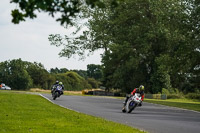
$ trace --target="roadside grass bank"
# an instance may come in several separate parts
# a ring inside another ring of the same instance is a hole
[[[36,88],[31,88],[30,91],[31,92],[46,93],[50,94],[51,92],[51,90],[47,90]],[[64,95],[82,95],[82,91],[65,91],[64,89]]]
[[[199,111],[200,113],[200,102],[199,100],[185,99],[169,99],[165,100],[151,99],[144,99],[144,102],[159,104],[169,106],[181,108],[186,109],[197,111]]]
[[[0,132],[12,132],[19,133],[26,132],[45,133],[50,133],[54,132],[59,133],[65,133],[63,132],[72,133],[80,132],[89,133],[122,133],[126,132],[137,133],[141,133],[142,131],[132,128],[128,126],[116,123],[99,118],[72,111],[51,103],[45,99],[38,95],[25,94],[21,93],[12,92],[12,91],[8,92],[0,91]]]

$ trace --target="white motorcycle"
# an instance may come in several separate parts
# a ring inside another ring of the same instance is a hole
[[[141,98],[141,95],[139,93],[135,93],[135,95],[130,96],[130,97],[127,102],[124,109],[121,111],[124,112],[130,113],[142,102]]]

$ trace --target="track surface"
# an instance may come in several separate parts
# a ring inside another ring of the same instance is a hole
[[[105,118],[105,119],[128,125],[132,127],[138,128],[142,130],[144,130],[151,133],[196,133],[200,132],[200,113],[176,108],[159,105],[152,104],[148,103],[143,103],[143,105],[144,106],[136,108],[131,114],[121,112],[123,100],[116,99],[112,98],[101,97],[73,96],[62,96],[53,101],[51,95],[47,94],[43,94],[43,96],[47,98],[53,102],[54,103],[76,111],[95,116]]]

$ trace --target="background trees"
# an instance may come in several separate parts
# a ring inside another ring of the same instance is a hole
[[[75,72],[69,71],[71,72],[62,73],[54,75],[56,79],[56,80],[64,82],[63,83],[66,91],[67,90],[74,90],[74,91],[86,89],[86,88],[89,89],[91,88],[91,85],[88,84],[86,80]]]
[[[12,89],[17,90],[27,90],[31,88],[35,88],[50,89],[55,82],[57,80],[62,81],[65,87],[65,90],[69,90],[76,91],[86,89],[96,88],[99,86],[99,82],[93,78],[88,78],[87,71],[85,70],[70,70],[70,71],[66,68],[60,68],[62,69],[54,68],[56,69],[51,68],[49,73],[41,63],[35,63],[37,62],[31,63],[32,62],[23,61],[19,59],[14,60],[2,62],[0,64],[0,83],[4,83],[12,88]],[[95,75],[98,75],[98,71],[97,74]],[[97,77],[100,78],[102,77]]]
[[[77,47],[82,48],[78,51],[88,49],[86,50],[94,51],[97,49],[104,49],[104,53],[102,57],[103,75],[103,84],[108,88],[119,88],[128,93],[133,88],[142,84],[148,89],[145,91],[152,93],[158,93],[162,91],[162,88],[168,89],[177,88],[185,93],[197,90],[199,90],[199,83],[197,83],[199,76],[199,57],[200,53],[199,34],[199,2],[196,0],[191,1],[183,0],[176,0],[172,1],[168,0],[163,1],[163,0],[152,1],[146,0],[125,0],[119,2],[118,6],[114,8],[110,5],[110,1],[104,1],[106,8],[97,8],[85,10],[89,16],[87,25],[89,30],[83,32],[83,35],[70,40],[68,37],[62,38],[60,35],[50,36],[50,40],[52,44],[63,44],[67,46],[62,52],[66,54],[61,55],[63,56],[70,57],[73,53],[77,53],[75,49],[71,50],[70,48]]]
[[[101,65],[89,64],[87,66],[87,76],[90,78],[94,78],[95,80],[99,80],[99,82],[102,78],[103,73],[102,72],[102,66]]]
[[[144,84],[150,93],[156,93],[161,92],[162,88],[170,89],[171,88],[177,88],[186,92],[193,91],[191,88],[193,88],[195,83],[188,80],[193,77],[196,77],[191,75],[195,69],[194,66],[198,65],[199,49],[199,43],[195,38],[191,38],[191,33],[195,36],[190,22],[192,14],[189,13],[194,9],[189,8],[188,3],[182,0],[168,1],[161,1],[163,0],[154,1],[142,0],[144,1],[133,0],[127,0],[119,4],[118,8],[108,10],[109,19],[108,24],[110,24],[109,34],[112,39],[113,44],[109,46],[110,54],[105,55],[105,62],[110,66],[116,64],[113,69],[112,80],[119,88],[124,88],[127,90],[133,86],[138,86],[138,84]]]
[[[2,62],[0,64],[0,81],[8,85],[13,89],[20,90],[24,90],[30,88],[32,86],[33,82],[30,76],[25,68],[25,63],[20,59],[15,60]]]
[[[37,88],[50,89],[53,82],[55,82],[55,77],[54,77],[48,73],[48,72],[41,63],[37,63],[35,62],[33,63],[29,62],[25,62],[25,66],[26,70],[31,77],[31,78],[33,81],[33,86],[31,86]]]

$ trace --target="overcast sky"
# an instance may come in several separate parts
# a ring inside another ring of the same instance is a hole
[[[0,3],[0,62],[8,60],[17,59],[21,58],[24,61],[35,62],[42,63],[47,70],[57,67],[60,68],[74,69],[78,69],[87,70],[87,64],[101,64],[101,58],[100,54],[103,52],[99,51],[95,52],[95,53],[87,58],[83,61],[78,60],[78,56],[75,60],[74,58],[68,59],[64,57],[59,57],[58,53],[60,52],[61,48],[57,48],[56,46],[52,46],[48,40],[49,34],[59,34],[63,35],[71,33],[71,31],[64,28],[59,23],[55,21],[55,18],[51,18],[48,14],[43,13],[38,15],[36,19],[32,20],[27,20],[16,25],[11,22],[11,10],[17,6],[8,2],[11,0],[1,0]]]

